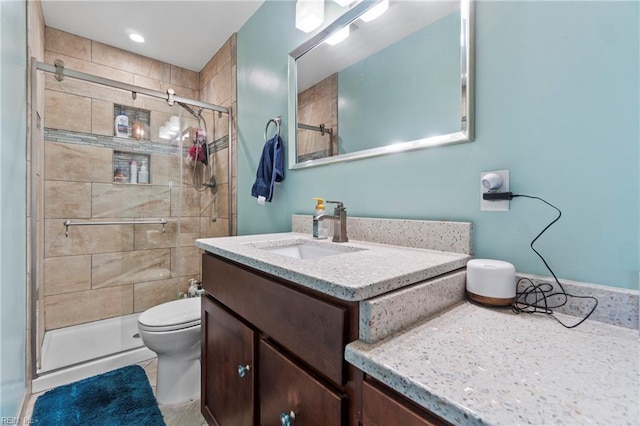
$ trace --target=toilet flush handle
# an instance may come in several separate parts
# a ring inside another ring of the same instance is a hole
[[[238,373],[241,378],[245,377],[246,373],[250,370],[250,366],[248,365],[244,366],[242,365],[238,365],[237,369]]]

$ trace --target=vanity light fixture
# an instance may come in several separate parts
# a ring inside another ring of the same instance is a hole
[[[349,37],[350,33],[350,25],[348,25],[336,32],[331,36],[325,40],[325,44],[326,43],[332,46],[337,44],[343,41]]]
[[[324,19],[324,0],[298,0],[296,3],[296,22],[295,24],[296,28],[306,33],[313,31],[321,25]]]
[[[388,9],[389,5],[389,0],[382,0],[381,2],[360,16],[360,20],[361,19],[366,22],[369,22],[377,18],[383,14]]]
[[[139,43],[143,43],[145,40],[143,36],[139,34],[135,33],[131,33],[130,35],[129,33],[129,38],[133,41]]]

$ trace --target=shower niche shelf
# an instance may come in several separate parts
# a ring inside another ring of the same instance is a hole
[[[120,104],[114,104],[113,113],[113,119],[115,119],[120,113],[123,110],[128,119],[129,126],[128,127],[128,137],[138,140],[150,140],[150,117],[151,111],[132,107]]]
[[[113,183],[124,184],[147,185],[151,183],[151,171],[150,154],[145,154],[113,150]],[[141,179],[141,169],[144,164],[147,168],[147,175],[146,179]],[[132,181],[132,162],[136,162],[136,177],[134,181]]]

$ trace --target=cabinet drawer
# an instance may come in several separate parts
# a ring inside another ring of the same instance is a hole
[[[423,408],[414,407],[410,404],[402,399],[399,395],[395,395],[389,390],[381,385],[364,380],[363,387],[362,418],[362,426],[385,426],[392,425],[415,426],[431,426],[450,425],[448,423]]]
[[[343,349],[346,343],[347,309],[319,300],[281,284],[275,281],[209,254],[205,253],[203,257],[203,288],[216,299],[300,358],[340,386],[345,382],[345,363],[343,359]]]
[[[266,341],[262,340],[259,343],[259,383],[260,405],[260,424],[266,426],[281,426],[281,413],[289,415],[292,411],[295,416],[292,425],[319,426],[338,426],[343,424],[346,398],[336,394],[311,376]]]

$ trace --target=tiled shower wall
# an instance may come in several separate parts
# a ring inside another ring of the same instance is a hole
[[[298,161],[303,161],[326,157],[330,155],[337,155],[338,151],[338,86],[337,72],[298,94],[298,122],[316,127],[323,123],[326,129],[332,129],[332,135],[326,134],[322,135],[321,132],[304,129],[298,129],[298,136],[297,147]]]
[[[157,304],[176,298],[179,291],[186,291],[188,278],[200,276],[200,252],[192,243],[201,236],[228,235],[227,228],[216,224],[226,218],[228,225],[227,190],[222,183],[214,196],[196,191],[191,185],[191,172],[183,163],[181,151],[157,138],[159,128],[172,115],[181,115],[185,125],[196,126],[196,121],[178,106],[170,107],[165,101],[140,95],[134,100],[129,92],[67,78],[60,83],[49,73],[45,80],[44,214],[44,315],[47,330],[142,311]],[[46,27],[45,41],[45,62],[50,63],[61,58],[68,68],[160,91],[173,88],[178,96],[200,99],[200,74]],[[151,111],[151,141],[141,148],[142,141],[113,139],[113,103]],[[150,185],[113,184],[112,156],[115,148],[120,151],[150,153]],[[65,237],[64,221],[119,221],[140,218],[165,218],[169,221],[164,234],[160,225],[77,226],[69,228],[69,237]],[[227,132],[226,115],[205,114],[208,129],[221,139]],[[226,181],[226,160],[216,153],[216,181]],[[212,217],[218,218],[213,227],[208,225]]]
[[[221,141],[222,149],[216,152],[214,159],[214,165],[216,181],[219,185],[218,192],[214,195],[208,192],[204,193],[201,198],[202,217],[201,222],[202,237],[229,236],[229,220],[228,193],[231,185],[232,197],[233,227],[232,234],[236,235],[236,209],[237,191],[236,154],[237,138],[235,120],[235,111],[237,111],[236,82],[236,34],[233,34],[201,71],[199,78],[200,97],[201,101],[232,108],[232,117],[231,136],[226,138],[227,144],[225,148],[224,139],[228,132],[228,115],[216,116],[214,135],[216,141]],[[232,163],[231,184],[228,177],[229,159],[229,142],[232,150]],[[218,207],[216,211],[216,202]]]

